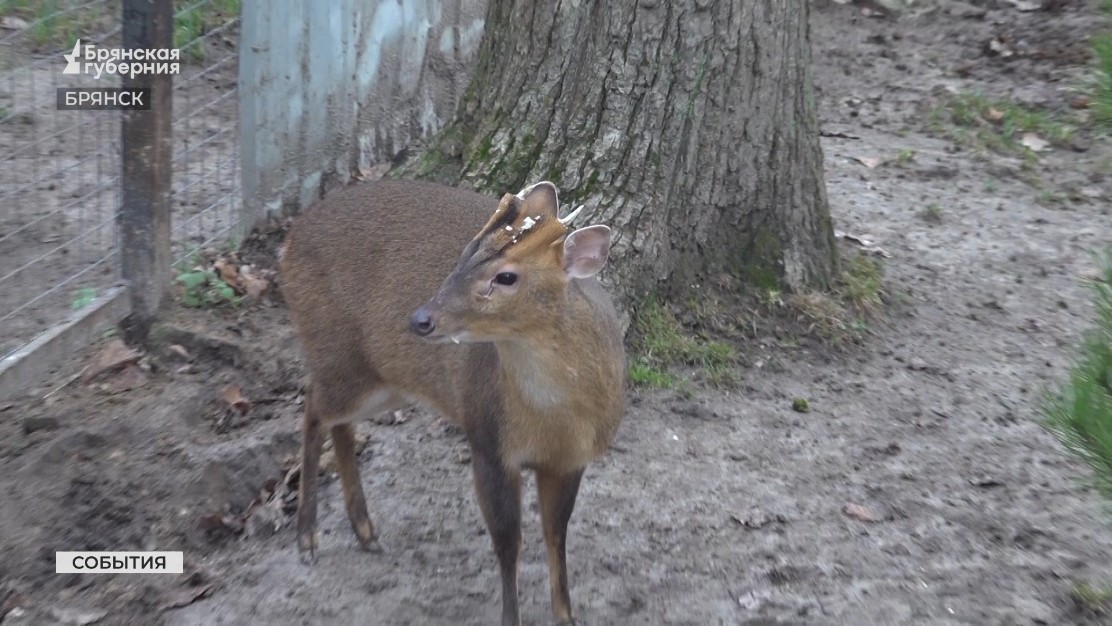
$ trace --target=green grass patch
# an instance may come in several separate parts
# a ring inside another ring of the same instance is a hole
[[[868,330],[868,321],[878,315],[890,298],[890,294],[885,282],[883,267],[881,263],[869,255],[862,253],[848,260],[838,282],[830,292],[809,291],[790,295],[785,303],[807,327],[808,332],[812,332],[827,343],[837,346],[860,341]]]
[[[635,355],[630,371],[630,378],[636,384],[664,388],[674,388],[679,380],[670,371],[671,367],[679,365],[691,366],[702,371],[713,386],[726,386],[736,382],[735,367],[737,360],[737,351],[731,345],[718,341],[704,339],[689,333],[670,311],[655,298],[649,298],[643,303],[634,320],[635,341],[633,346]]]
[[[173,46],[181,50],[183,54],[199,62],[205,60],[206,52],[203,37],[210,31],[240,16],[241,4],[240,0],[212,0],[200,3],[196,0],[176,0],[173,33]]]
[[[1047,111],[1030,109],[1006,100],[994,100],[978,93],[961,93],[950,98],[930,113],[928,125],[933,134],[945,137],[960,144],[971,146],[979,150],[1036,158],[1036,152],[1023,143],[1024,134],[1032,133],[1053,145],[1064,145],[1069,143],[1076,134],[1079,126]]]
[[[1112,612],[1112,582],[1097,586],[1084,582],[1079,582],[1070,590],[1070,596],[1077,605],[1086,611],[1099,615],[1105,615]]]
[[[851,259],[842,275],[841,290],[844,298],[859,312],[865,315],[875,315],[883,305],[887,295],[884,282],[883,267],[879,261],[865,254],[859,254]]]
[[[1084,335],[1079,353],[1065,382],[1054,392],[1049,394],[1042,407],[1045,418],[1044,424],[1070,452],[1088,464],[1093,470],[1092,482],[1103,496],[1112,500],[1112,247],[1109,247],[1103,260],[1100,275],[1092,284],[1095,300],[1097,324]]]
[[[103,4],[81,2],[81,0],[8,0],[0,3],[0,16],[19,18],[28,24],[26,34],[29,40],[41,48],[52,47],[70,50],[79,38],[103,31],[110,27],[109,18],[117,16],[118,11],[110,15]]]
[[[930,223],[937,224],[941,223],[943,214],[941,207],[936,203],[931,203],[922,209],[919,214],[919,217],[925,221]]]
[[[1096,59],[1097,69],[1096,83],[1092,93],[1091,104],[1095,123],[1100,127],[1106,130],[1112,130],[1112,30],[1106,29],[1093,35],[1090,41]],[[1112,1],[1106,0],[1101,3],[1101,9],[1107,18],[1112,20]]]
[[[676,386],[676,378],[668,372],[660,369],[650,363],[637,359],[629,366],[629,376],[630,380],[635,386],[642,387],[649,387],[663,389],[670,389]]]

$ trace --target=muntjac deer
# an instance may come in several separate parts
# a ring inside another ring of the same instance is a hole
[[[468,191],[418,182],[380,181],[353,186],[332,194],[300,218],[290,232],[282,265],[284,294],[312,376],[304,418],[299,510],[297,516],[298,547],[306,563],[315,561],[318,469],[324,426],[330,430],[348,516],[361,547],[380,551],[367,508],[356,459],[353,421],[420,401],[460,425],[469,441],[475,490],[501,570],[503,624],[519,624],[517,577],[521,532],[521,471],[534,470],[549,568],[552,611],[560,623],[574,623],[566,572],[566,532],[585,466],[608,449],[625,411],[626,361],[618,319],[609,296],[595,277],[607,261],[611,230],[602,224],[569,231],[574,214],[559,218],[557,187],[546,181],[498,199]]]

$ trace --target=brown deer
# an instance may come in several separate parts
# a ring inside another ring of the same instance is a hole
[[[352,186],[327,197],[298,220],[289,235],[282,265],[284,294],[312,376],[304,418],[297,547],[307,563],[316,561],[316,489],[324,426],[329,428],[348,515],[359,542],[365,550],[381,551],[367,509],[356,458],[353,421],[420,401],[461,426],[469,443],[475,489],[501,571],[503,624],[519,624],[517,577],[521,532],[521,471],[534,470],[549,568],[553,614],[560,623],[574,623],[566,573],[566,532],[585,466],[608,449],[625,411],[626,361],[618,319],[609,296],[595,277],[608,259],[610,228],[600,224],[572,231],[566,227],[579,211],[560,219],[557,188],[546,181],[497,199],[473,192],[419,182],[381,181]]]

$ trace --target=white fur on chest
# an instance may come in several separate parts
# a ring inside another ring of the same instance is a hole
[[[503,371],[509,382],[517,388],[523,400],[532,407],[541,411],[550,411],[568,402],[569,390],[553,377],[546,359],[523,345],[502,346],[499,354],[503,360]]]

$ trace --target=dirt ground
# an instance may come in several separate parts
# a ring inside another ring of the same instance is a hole
[[[1084,280],[1096,267],[1090,254],[1112,240],[1107,198],[1112,192],[1112,154],[1105,140],[1081,135],[1031,159],[986,151],[946,136],[954,128],[932,116],[957,91],[972,92],[1067,116],[1085,71],[1085,38],[1098,23],[1092,3],[1068,3],[1058,12],[1022,12],[1012,2],[936,2],[892,18],[865,17],[859,6],[817,2],[814,14],[815,80],[819,90],[829,193],[837,230],[870,238],[892,256],[884,261],[888,283],[903,295],[861,345],[838,351],[807,341],[793,348],[770,339],[739,346],[747,356],[736,390],[636,391],[614,449],[588,471],[569,533],[572,600],[584,624],[1108,624],[1111,617],[1087,612],[1069,597],[1075,582],[1112,579],[1112,526],[1095,493],[1079,482],[1087,473],[1038,425],[1037,401],[1046,386],[1064,375],[1072,349],[1092,317]],[[371,555],[356,550],[335,479],[325,478],[321,497],[322,548],[315,568],[299,564],[287,498],[255,513],[242,533],[220,522],[220,513],[240,514],[291,467],[299,441],[301,362],[284,307],[277,301],[235,311],[174,309],[151,355],[149,380],[128,391],[120,380],[57,388],[67,371],[0,411],[0,601],[19,608],[3,624],[78,623],[98,617],[101,624],[494,624],[499,614],[498,569],[472,495],[466,447],[459,433],[421,410],[360,428],[369,438],[361,456],[364,481],[385,554]],[[55,550],[184,549],[188,577],[55,575]],[[519,579],[525,623],[550,623],[547,575],[533,494],[527,489],[525,540]],[[245,416],[223,410],[218,392],[235,384],[254,405]],[[264,266],[277,234],[247,247],[249,257]],[[985,54],[995,36],[1011,56]],[[808,398],[810,413],[793,412],[793,398]]]

